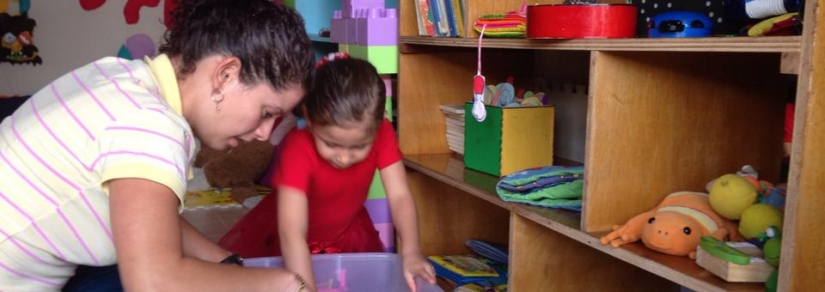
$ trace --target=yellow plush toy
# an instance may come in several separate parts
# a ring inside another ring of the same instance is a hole
[[[696,250],[702,236],[709,235],[721,240],[740,240],[734,223],[716,213],[708,202],[708,194],[696,192],[677,192],[669,195],[657,206],[649,211],[640,214],[629,220],[626,224],[613,226],[613,231],[600,239],[601,244],[610,244],[615,247],[641,239],[647,247],[663,253],[682,256],[686,255],[693,259],[695,258]]]
[[[709,192],[709,202],[715,211],[727,219],[738,220],[738,232],[746,239],[752,239],[757,237],[770,226],[777,226],[781,229],[783,218],[781,210],[770,204],[758,203],[762,195],[770,191],[773,185],[765,181],[758,180],[758,174],[751,166],[747,165],[735,174],[725,174],[710,183]]]

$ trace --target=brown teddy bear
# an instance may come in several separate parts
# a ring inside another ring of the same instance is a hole
[[[231,188],[231,195],[234,200],[242,204],[248,198],[259,195],[257,191],[258,183],[269,169],[273,159],[273,155],[276,146],[290,129],[296,125],[296,117],[289,115],[277,122],[269,141],[262,141],[254,140],[250,142],[242,142],[236,147],[228,151],[219,151],[203,146],[195,158],[194,166],[202,168],[204,176],[211,187],[218,188]]]

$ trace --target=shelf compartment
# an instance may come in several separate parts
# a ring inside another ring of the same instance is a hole
[[[410,188],[416,202],[418,214],[418,224],[422,230],[420,232],[420,244],[422,253],[428,255],[461,255],[470,253],[469,249],[465,247],[465,242],[470,239],[477,239],[504,245],[508,242],[509,226],[509,213],[506,209],[493,205],[483,197],[467,196],[461,189],[453,188],[451,184],[436,180],[422,172],[409,172],[408,177]]]
[[[524,277],[534,277],[538,270],[519,271],[516,265],[523,264],[529,266],[552,264],[542,262],[552,256],[566,256],[552,254],[552,250],[542,251],[534,244],[530,247],[530,236],[545,246],[558,246],[557,250],[567,254],[586,258],[590,261],[610,261],[594,253],[598,251],[625,262],[675,283],[697,291],[765,291],[762,283],[728,283],[700,267],[688,258],[669,255],[650,250],[638,242],[624,245],[619,248],[601,245],[599,239],[605,232],[588,233],[581,231],[579,213],[566,210],[537,207],[501,201],[494,189],[499,178],[464,168],[459,157],[451,154],[428,154],[423,155],[405,155],[404,160],[406,166],[410,169],[410,182],[419,210],[420,226],[427,226],[427,232],[422,233],[422,247],[426,254],[437,254],[464,250],[464,241],[471,238],[487,237],[496,242],[502,242],[501,234],[489,234],[491,229],[500,230],[508,229],[495,224],[493,229],[489,223],[500,224],[503,213],[518,217],[510,219],[510,237],[511,269],[516,269],[510,279],[511,284],[527,287],[544,287],[541,279],[529,279]],[[642,279],[647,276],[632,277],[623,270],[602,270],[598,272],[610,275],[615,272],[633,279]],[[455,222],[456,214],[448,212],[454,209],[474,223]],[[526,259],[531,252],[541,253],[544,258]],[[566,266],[545,269],[555,274],[563,270]],[[449,227],[440,224],[459,224],[461,227]],[[484,216],[492,218],[484,222],[478,222]],[[598,265],[592,265],[591,269],[603,269]],[[450,220],[433,218],[444,216]],[[455,204],[467,204],[459,208]],[[583,275],[577,275],[580,281]]]
[[[399,78],[399,91],[403,93],[403,97],[398,99],[399,114],[410,113],[407,119],[401,116],[398,130],[401,149],[404,154],[416,154],[448,153],[445,122],[439,106],[443,104],[461,104],[472,100],[472,79],[477,73],[477,54],[443,52],[431,54],[399,54],[399,74],[410,78]],[[499,50],[482,52],[483,73],[489,85],[505,81],[508,76],[513,76],[518,87],[520,81],[531,80],[532,72],[522,68],[532,68],[534,61],[533,52]],[[433,64],[438,64],[434,69]]]
[[[760,173],[760,179],[778,182],[782,153],[783,109],[787,96],[787,85],[778,70],[779,54],[681,53],[593,52],[591,61],[590,94],[585,160],[585,184],[582,229],[589,232],[605,231],[655,206],[668,194],[678,191],[703,191],[707,182],[723,174],[734,172],[746,164],[753,165]]]
[[[558,40],[501,39],[488,38],[484,39],[482,44],[483,48],[497,48],[535,50],[573,50],[596,51],[658,51],[681,52],[747,52],[800,53],[801,36],[773,36],[771,37],[718,37],[696,38],[638,38],[616,39],[580,39]],[[453,47],[460,48],[477,48],[479,40],[470,38],[441,38],[421,36],[404,36],[399,38],[402,52],[413,52],[419,50],[430,51]]]
[[[511,226],[512,234],[510,248],[509,288],[513,291],[538,291],[537,286],[542,291],[677,291],[679,285],[626,263],[607,254],[595,251],[589,246],[539,224],[516,213],[512,213]]]

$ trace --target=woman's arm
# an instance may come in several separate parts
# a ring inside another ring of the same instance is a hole
[[[185,256],[199,259],[210,262],[219,262],[232,254],[210,240],[199,231],[194,228],[186,219],[179,215],[182,232],[183,246],[183,251]]]
[[[286,268],[304,277],[310,291],[316,291],[314,276],[312,272],[312,264],[306,238],[308,222],[308,201],[304,192],[288,186],[278,186],[278,224],[279,236],[281,244],[281,250]]]
[[[221,258],[217,253],[205,252],[208,261],[187,256],[183,251],[184,242],[183,229],[178,213],[179,198],[167,187],[149,180],[133,178],[114,179],[108,183],[110,200],[110,218],[121,278],[126,291],[284,291],[297,285],[294,274],[282,269],[255,269],[216,263]],[[191,241],[185,245],[192,245]]]
[[[422,255],[420,249],[416,206],[413,198],[408,186],[403,162],[400,160],[380,170],[380,174],[390,207],[393,224],[401,239],[401,253],[404,264],[404,274],[406,280],[412,291],[415,291],[414,277],[419,276],[431,283],[435,283],[435,275],[433,267]]]

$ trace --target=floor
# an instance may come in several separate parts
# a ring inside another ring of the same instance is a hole
[[[188,222],[214,242],[217,242],[249,209],[238,203],[234,204],[225,204],[213,206],[186,207],[181,214]],[[200,168],[193,168],[194,178],[188,182],[188,191],[193,191],[210,189],[209,185],[206,181]]]
[[[208,238],[214,242],[216,242],[249,210],[240,204],[235,205],[216,207],[185,209],[181,215],[194,227],[203,233]]]

